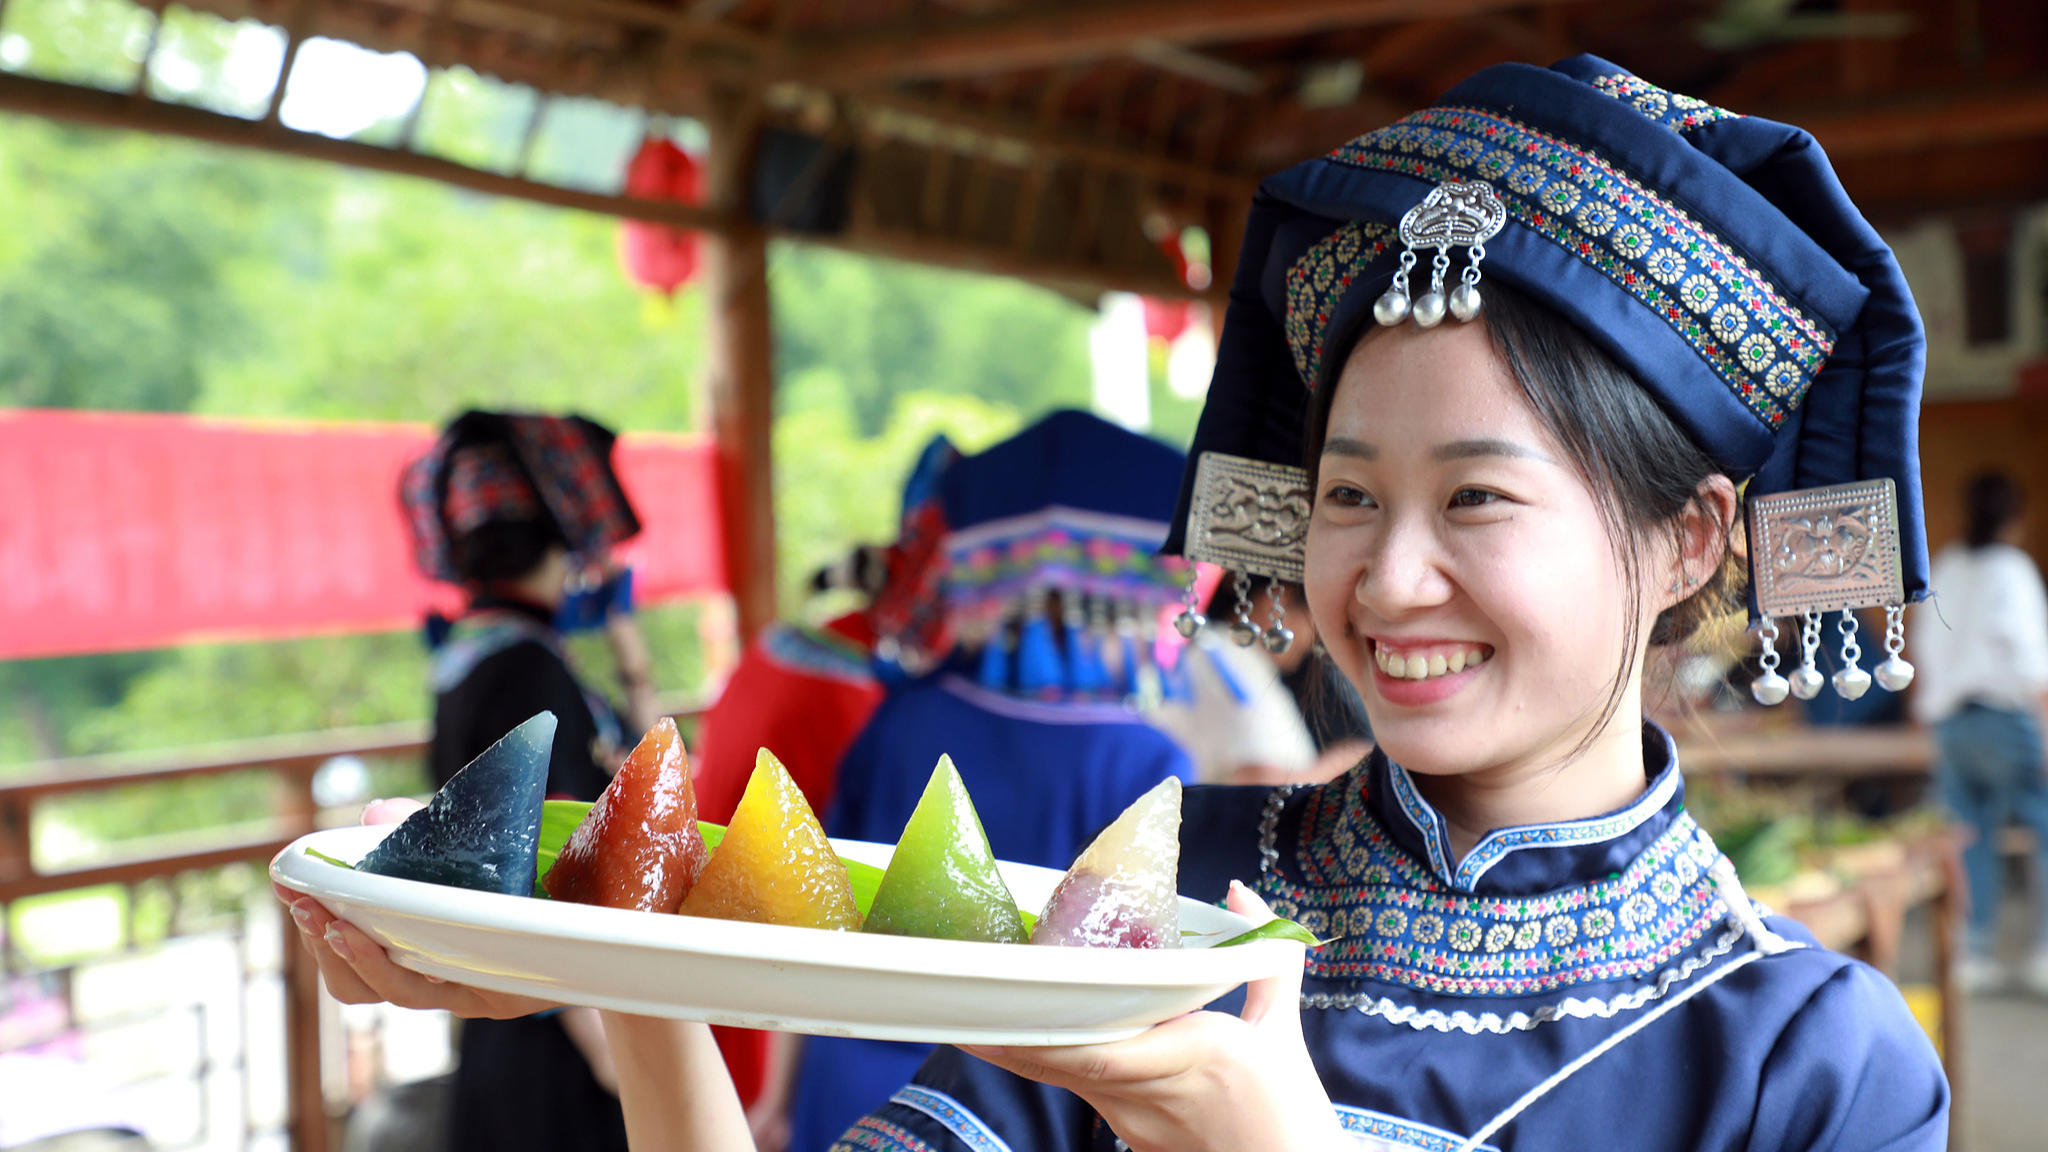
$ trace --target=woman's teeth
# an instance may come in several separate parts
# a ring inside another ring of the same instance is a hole
[[[1457,673],[1485,662],[1491,655],[1490,649],[1480,646],[1401,653],[1375,646],[1375,659],[1380,669],[1392,678],[1422,680]]]

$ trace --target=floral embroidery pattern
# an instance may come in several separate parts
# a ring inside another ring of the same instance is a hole
[[[1727,240],[1663,196],[1596,153],[1493,112],[1469,106],[1426,109],[1348,143],[1330,154],[1334,161],[1434,182],[1493,179],[1512,217],[1600,272],[1668,323],[1766,426],[1775,430],[1797,406],[1834,345],[1836,335],[1819,317],[1803,309]],[[1699,287],[1678,287],[1697,276],[1727,304],[1706,323],[1698,312],[1713,303]],[[1670,94],[1662,94],[1667,116],[1712,116],[1707,105],[1680,110]],[[1574,189],[1570,194],[1548,191],[1560,183]],[[1581,204],[1574,213],[1559,206],[1568,201]]]
[[[1344,225],[1311,248],[1290,267],[1286,279],[1285,335],[1304,385],[1313,388],[1319,374],[1324,339],[1332,315],[1345,292],[1351,287],[1359,271],[1388,250],[1396,236],[1395,230],[1380,223],[1355,221]]]
[[[890,1102],[922,1113],[941,1123],[972,1152],[1011,1152],[1010,1146],[976,1114],[951,1095],[912,1082],[900,1089],[890,1097]]]
[[[1708,123],[1739,116],[1694,97],[1671,92],[1627,73],[1617,73],[1596,78],[1590,82],[1592,87],[1631,106],[1646,117],[1676,132],[1682,133]]]
[[[1342,1105],[1333,1105],[1339,1122],[1345,1131],[1355,1136],[1397,1147],[1421,1149],[1427,1152],[1459,1152],[1467,1146],[1464,1138],[1436,1127],[1374,1111]],[[1477,1152],[1495,1152],[1495,1145],[1483,1144],[1477,1146]]]
[[[832,1145],[829,1152],[932,1152],[930,1145],[900,1127],[872,1117],[865,1117]]]
[[[1610,878],[1532,897],[1479,896],[1449,888],[1426,864],[1395,844],[1366,808],[1362,771],[1311,792],[1301,806],[1299,835],[1291,853],[1278,847],[1278,824],[1286,794],[1276,791],[1261,827],[1261,893],[1279,914],[1296,920],[1318,935],[1340,937],[1309,952],[1308,975],[1324,979],[1376,979],[1430,992],[1472,996],[1523,996],[1586,983],[1649,977],[1694,949],[1725,919],[1717,888],[1700,864],[1702,854],[1711,862],[1719,852],[1688,815],[1681,813],[1623,872]]]

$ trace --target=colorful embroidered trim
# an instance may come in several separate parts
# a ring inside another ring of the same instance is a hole
[[[1396,230],[1379,222],[1355,221],[1345,224],[1311,248],[1289,268],[1286,278],[1285,334],[1303,383],[1313,389],[1320,373],[1323,344],[1332,315],[1345,292],[1353,285],[1357,272],[1387,251],[1397,237]]]
[[[1616,73],[1595,78],[1590,82],[1592,87],[1627,104],[1649,119],[1680,133],[1723,119],[1740,118],[1738,114],[1710,104],[1695,97],[1672,92],[1627,73]]]
[[[829,1152],[933,1152],[931,1145],[897,1126],[870,1116],[862,1119],[831,1145]]]
[[[1470,996],[1526,996],[1580,984],[1641,978],[1678,959],[1725,919],[1717,890],[1707,871],[1720,854],[1708,836],[1684,813],[1618,876],[1533,897],[1472,896],[1453,891],[1388,837],[1365,805],[1362,772],[1317,789],[1305,804],[1294,859],[1284,859],[1275,842],[1284,797],[1274,794],[1260,828],[1262,869],[1258,888],[1277,912],[1334,941],[1310,951],[1307,972],[1320,979],[1377,979],[1430,992]]]
[[[1366,1109],[1337,1104],[1333,1106],[1343,1130],[1361,1141],[1363,1148],[1376,1152],[1379,1145],[1390,1149],[1422,1149],[1428,1152],[1459,1152],[1466,1147],[1465,1139],[1440,1128]],[[1476,1145],[1475,1152],[1498,1152],[1493,1145]],[[1377,1145],[1362,1143],[1373,1140]]]
[[[1475,1014],[1461,1010],[1450,1012],[1396,1004],[1393,1000],[1366,993],[1327,994],[1323,993],[1303,994],[1300,1005],[1306,1009],[1357,1009],[1368,1017],[1377,1016],[1392,1024],[1445,1033],[1456,1031],[1471,1035],[1490,1034],[1501,1035],[1532,1030],[1540,1025],[1562,1019],[1610,1019],[1624,1011],[1633,1011],[1664,997],[1679,982],[1687,980],[1729,953],[1745,933],[1739,923],[1731,923],[1727,931],[1709,948],[1658,975],[1656,982],[1605,1000],[1570,998],[1527,1012],[1517,1011],[1506,1015],[1490,1012]]]
[[[1430,181],[1484,179],[1492,183],[1513,217],[1599,271],[1667,322],[1767,427],[1775,429],[1795,410],[1835,344],[1835,333],[1819,318],[1794,305],[1776,283],[1749,263],[1729,241],[1596,153],[1481,108],[1439,107],[1418,112],[1336,149],[1330,159],[1367,169],[1392,172]]]
[[[874,680],[865,651],[839,635],[778,622],[762,634],[763,649],[770,658],[790,670],[813,677],[865,684]]]
[[[1179,557],[1162,557],[1155,554],[1168,533],[1164,523],[1063,508],[1051,508],[1039,513],[986,523],[955,533],[946,543],[947,560],[943,583],[948,600],[961,609],[984,607],[1036,588],[1057,588],[1152,604],[1170,603],[1182,597],[1187,562]]]
[[[941,1123],[973,1152],[1011,1152],[1010,1146],[973,1112],[951,1096],[913,1083],[902,1088],[889,1098],[891,1102],[922,1113]]]

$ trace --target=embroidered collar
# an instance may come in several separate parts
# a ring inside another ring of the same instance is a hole
[[[1509,827],[1491,831],[1455,866],[1446,821],[1422,796],[1409,772],[1377,751],[1358,769],[1366,805],[1395,842],[1429,864],[1430,871],[1447,889],[1474,894],[1525,895],[1614,875],[1635,858],[1682,809],[1683,791],[1674,742],[1660,727],[1644,724],[1643,751],[1649,783],[1642,795],[1622,808],[1596,817],[1562,822]]]
[[[1681,808],[1682,788],[1669,738],[1646,725],[1646,746],[1655,745],[1652,783],[1643,797],[1620,811],[1588,820],[1505,829],[1490,834],[1457,870],[1449,869],[1441,818],[1414,791],[1406,773],[1377,754],[1345,777],[1311,790],[1274,789],[1260,827],[1261,892],[1277,912],[1334,941],[1310,951],[1307,973],[1320,979],[1384,981],[1430,992],[1475,996],[1528,996],[1583,984],[1652,979],[1690,953],[1713,945],[1705,939],[1726,917],[1709,870],[1721,853]]]

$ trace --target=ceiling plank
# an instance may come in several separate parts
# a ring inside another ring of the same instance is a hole
[[[1801,126],[1816,137],[1832,158],[1901,154],[1931,149],[1972,146],[2048,135],[2048,84],[2016,89],[1992,89],[1925,96],[1845,107],[1789,108],[1771,113],[1771,118]]]
[[[0,111],[20,112],[58,120],[183,137],[424,178],[477,191],[561,207],[674,225],[697,230],[721,230],[725,218],[711,209],[672,201],[651,201],[584,192],[474,169],[435,157],[307,133],[186,106],[148,100],[134,101],[124,94],[0,73]]]
[[[795,43],[788,59],[789,75],[831,85],[978,74],[1127,54],[1144,41],[1185,45],[1285,36],[1422,18],[1468,15],[1573,0],[1263,0],[1122,0],[1114,3],[1069,1],[1056,6],[1029,5],[995,16],[901,26],[873,33]]]

